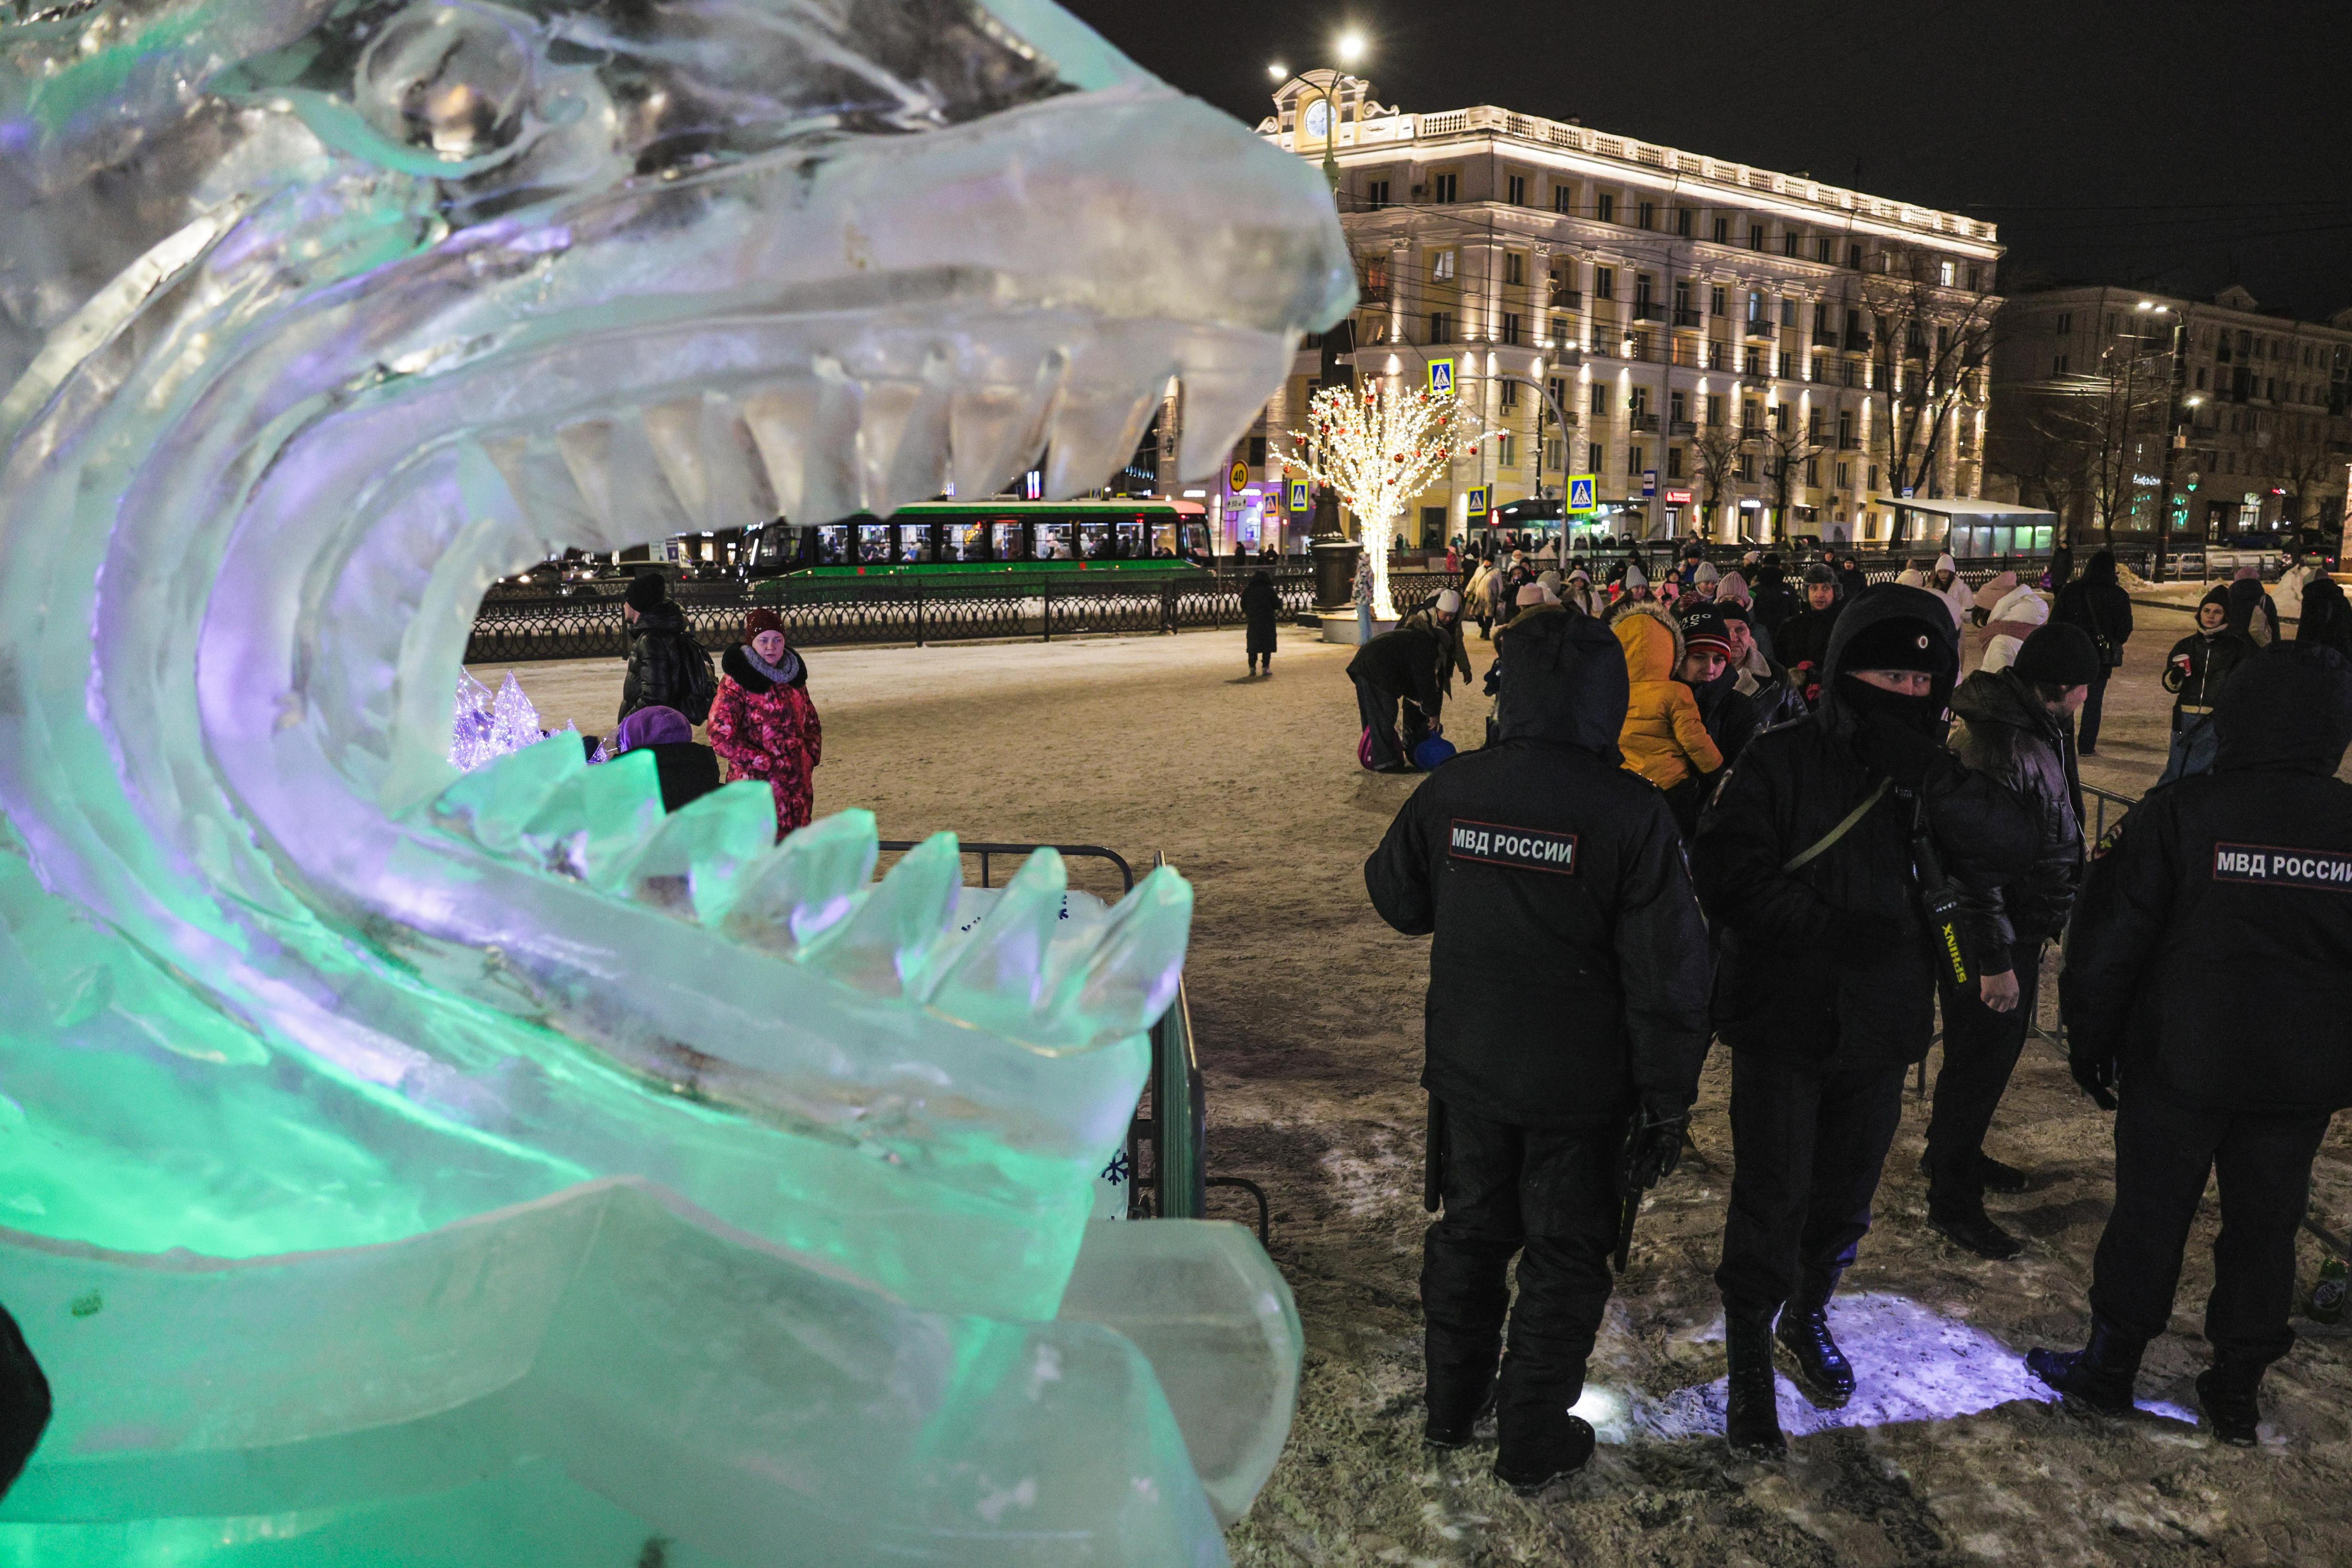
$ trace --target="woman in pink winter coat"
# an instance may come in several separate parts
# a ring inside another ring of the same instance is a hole
[[[821,725],[806,689],[806,665],[789,647],[781,618],[772,610],[758,607],[746,615],[743,643],[728,650],[721,659],[721,676],[707,723],[709,742],[722,762],[727,781],[751,778],[769,783],[774,797],[779,839],[812,821],[814,803],[813,772],[821,760]]]

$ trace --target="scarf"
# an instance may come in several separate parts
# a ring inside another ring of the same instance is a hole
[[[746,643],[741,650],[752,669],[772,684],[779,686],[791,685],[800,677],[803,668],[802,662],[795,652],[787,646],[781,665],[772,665],[760,656],[754,648]]]

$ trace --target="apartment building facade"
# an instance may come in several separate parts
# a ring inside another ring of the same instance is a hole
[[[1358,267],[1361,299],[1350,325],[1356,374],[1425,379],[1431,359],[1451,359],[1458,392],[1495,432],[1407,517],[1407,540],[1431,546],[1475,523],[1469,506],[1560,497],[1570,475],[1596,476],[1599,532],[1658,538],[1691,535],[1711,513],[1711,538],[1885,540],[1906,486],[1920,497],[1979,495],[1986,388],[1978,358],[1999,299],[1990,292],[2000,249],[1993,226],[1967,217],[1492,107],[1418,115],[1379,104],[1362,78],[1318,69],[1284,83],[1260,134],[1326,168]],[[1326,368],[1310,343],[1261,427],[1266,436],[1303,425],[1304,403]],[[1927,519],[1911,513],[1907,536],[1918,539]]]
[[[2341,534],[2352,455],[2352,308],[2315,323],[2263,310],[2249,291],[2234,286],[2206,300],[2086,284],[2037,290],[2006,301],[1999,317],[1991,364],[1994,403],[1989,444],[1993,485],[2018,499],[2058,510],[2077,542],[2153,542],[2162,510],[2168,543],[2191,548],[2236,536],[2308,528]]]

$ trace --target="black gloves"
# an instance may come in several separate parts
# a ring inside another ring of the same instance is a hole
[[[1628,1139],[1624,1175],[1625,1190],[1630,1193],[1654,1187],[1677,1167],[1688,1121],[1687,1111],[1644,1110],[1638,1114]]]
[[[1922,788],[1932,770],[1949,758],[1943,747],[1909,726],[1874,715],[1865,717],[1856,729],[1855,749],[1866,766],[1892,779],[1897,788],[1915,793]]]
[[[2114,1092],[2117,1080],[2117,1063],[2112,1056],[2094,1057],[2070,1056],[2069,1066],[2071,1075],[2078,1085],[2101,1110],[2113,1111],[2117,1108],[2118,1101]]]

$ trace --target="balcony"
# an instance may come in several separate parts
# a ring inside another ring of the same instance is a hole
[[[1696,430],[1696,423],[1685,418],[1670,421],[1669,433],[1672,436],[1685,438],[1695,436]]]
[[[1360,304],[1379,304],[1388,302],[1391,298],[1391,289],[1385,281],[1359,281]]]
[[[1812,330],[1811,337],[1812,345],[1819,347],[1836,348],[1840,340],[1840,334],[1836,327],[1824,327],[1817,325]]]
[[[1778,331],[1777,324],[1768,319],[1759,319],[1748,320],[1743,329],[1745,336],[1770,339],[1776,338]]]
[[[1650,299],[1637,299],[1632,307],[1632,319],[1635,320],[1661,320],[1664,319],[1664,308]]]
[[[1703,325],[1702,314],[1695,308],[1676,308],[1673,315],[1673,325],[1679,329],[1700,329]]]
[[[1857,436],[1841,435],[1836,444],[1838,451],[1859,451],[1861,444]]]
[[[1871,334],[1866,331],[1848,331],[1843,334],[1843,347],[1846,351],[1861,352],[1868,350],[1872,345]]]
[[[1631,429],[1637,433],[1656,434],[1660,425],[1659,416],[1654,413],[1644,412],[1635,412],[1629,416]]]
[[[1576,310],[1581,308],[1582,298],[1580,289],[1560,287],[1554,287],[1549,289],[1549,308],[1555,310]]]

